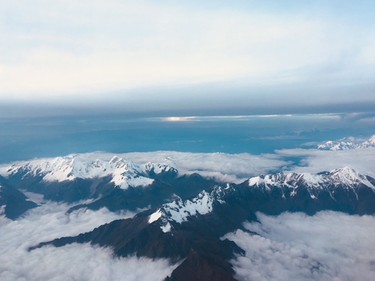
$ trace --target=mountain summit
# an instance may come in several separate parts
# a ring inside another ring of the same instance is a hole
[[[344,150],[349,150],[353,149],[366,148],[375,147],[375,135],[374,135],[369,138],[370,139],[364,140],[358,139],[351,137],[344,138],[336,141],[332,141],[332,140],[328,141],[317,146],[318,150],[329,150],[333,151]]]

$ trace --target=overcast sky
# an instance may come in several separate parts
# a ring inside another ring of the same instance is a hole
[[[103,103],[154,108],[173,105],[198,107],[215,98],[210,106],[223,107],[275,105],[286,106],[361,103],[375,102],[375,2],[362,0],[268,1],[210,1],[169,1],[83,0],[79,1],[65,0],[0,0],[0,102],[27,103]],[[165,105],[155,105],[156,100]]]

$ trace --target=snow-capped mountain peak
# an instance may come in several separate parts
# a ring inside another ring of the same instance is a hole
[[[351,137],[344,138],[339,140],[335,141],[330,140],[317,146],[318,150],[332,150],[330,151],[347,150],[363,148],[375,147],[375,135],[373,135],[367,140],[359,139]]]
[[[363,142],[362,146],[369,147],[375,147],[375,135],[371,136],[373,137],[370,137],[367,141]]]
[[[143,165],[143,170],[149,174],[160,174],[170,172],[177,173],[177,170],[169,165],[168,164],[160,163],[147,162],[147,163]]]
[[[272,174],[250,178],[248,182],[250,187],[257,186],[264,186],[267,188],[282,185],[290,187],[294,187],[301,183],[305,184],[312,187],[317,186],[323,181],[321,176],[308,173],[290,173],[286,174],[282,173],[278,173],[276,174]]]
[[[161,163],[157,164],[153,163],[137,164],[126,160],[116,155],[103,153],[91,153],[89,154],[74,154],[63,157],[37,159],[29,161],[17,162],[0,168],[0,174],[6,177],[18,175],[24,178],[30,177],[39,178],[46,182],[59,182],[72,181],[76,179],[90,179],[97,178],[112,177],[111,182],[116,186],[126,189],[130,186],[136,187],[139,186],[147,186],[153,183],[153,178],[150,176],[172,171],[177,174],[177,170],[165,164]]]
[[[340,184],[344,184],[352,186],[356,186],[360,184],[362,184],[372,188],[375,188],[373,184],[368,180],[366,176],[360,174],[356,171],[350,167],[347,166],[339,169],[336,169],[330,172],[330,177],[336,184],[336,185]]]
[[[156,221],[161,220],[161,228],[163,232],[169,232],[172,227],[171,222],[178,223],[182,223],[188,220],[189,217],[197,215],[203,215],[212,212],[214,199],[212,195],[206,191],[202,191],[198,196],[190,200],[183,201],[181,198],[176,196],[175,200],[169,203],[163,204],[161,208],[149,216],[148,222],[152,223]]]
[[[277,187],[286,187],[294,189],[302,185],[306,186],[310,189],[321,189],[330,186],[335,187],[344,185],[350,187],[355,187],[362,185],[375,189],[375,186],[368,180],[366,176],[361,175],[353,169],[349,167],[345,167],[333,170],[330,172],[325,172],[316,174],[308,173],[286,173],[288,174],[280,173],[267,175],[254,177],[249,179],[248,183],[250,187],[262,187],[266,188]]]

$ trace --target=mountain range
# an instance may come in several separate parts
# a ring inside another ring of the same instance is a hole
[[[375,147],[375,134],[368,139],[367,140],[357,139],[359,138],[348,137],[335,141],[330,140],[318,145],[316,149],[323,150],[332,150],[330,151],[347,150],[363,148]]]
[[[0,204],[5,215],[11,219],[15,219],[38,205],[26,197],[23,192],[30,192],[42,194],[44,199],[72,204],[69,212],[81,209],[91,209],[95,210],[105,207],[111,211],[130,210],[138,213],[133,218],[116,220],[75,236],[59,237],[49,241],[43,241],[31,247],[30,251],[48,245],[59,247],[74,243],[86,243],[111,248],[115,256],[123,257],[132,256],[169,259],[176,267],[166,280],[236,280],[235,273],[230,260],[244,254],[244,250],[232,241],[224,238],[226,234],[240,229],[249,232],[243,226],[244,222],[257,220],[257,211],[273,216],[286,212],[301,212],[311,215],[323,210],[330,210],[359,215],[375,214],[375,178],[361,174],[349,167],[315,173],[275,173],[251,177],[241,183],[221,182],[203,176],[197,173],[189,174],[180,173],[178,169],[165,163],[151,163],[137,164],[115,156],[103,160],[94,154],[89,157],[78,155],[48,159],[43,159],[14,163],[1,168]]]

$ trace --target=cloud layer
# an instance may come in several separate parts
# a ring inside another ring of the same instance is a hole
[[[361,280],[368,281],[372,280],[375,273],[375,260],[374,256],[375,246],[375,216],[350,216],[345,214],[332,212],[321,212],[312,217],[299,213],[285,213],[279,216],[273,217],[258,214],[259,223],[246,223],[245,228],[260,235],[255,235],[239,230],[234,233],[228,234],[227,238],[235,242],[246,251],[246,255],[237,257],[233,262],[237,276],[241,280],[276,281],[299,280],[303,281],[314,280],[330,281],[335,280]]]
[[[308,172],[315,173],[325,171],[330,171],[337,168],[348,166],[358,171],[359,173],[375,177],[375,171],[373,164],[375,157],[375,148],[365,148],[363,149],[357,149],[338,151],[323,151],[315,149],[294,149],[277,151],[277,153],[281,158],[286,157],[301,157],[302,159],[298,165],[291,167],[291,171],[298,172]]]
[[[75,235],[116,219],[128,217],[134,215],[130,213],[115,214],[103,209],[98,211],[82,210],[68,214],[64,213],[69,206],[60,204],[48,203],[29,212],[26,217],[16,221],[10,221],[0,216],[0,279],[6,281],[25,280],[29,281],[48,280],[60,281],[75,280],[89,281],[94,280],[127,280],[131,281],[142,280],[148,281],[161,280],[171,273],[174,267],[169,265],[167,260],[154,260],[133,257],[125,258],[117,258],[113,257],[110,249],[94,247],[88,244],[73,244],[59,248],[51,247],[45,247],[28,252],[27,250],[30,246],[62,236]]]
[[[185,174],[198,173],[204,176],[211,177],[224,182],[240,182],[252,176],[266,173],[287,164],[288,162],[282,160],[276,155],[267,154],[261,155],[254,155],[246,153],[237,154],[215,153],[193,153],[166,151],[157,151],[159,152],[139,153],[128,153],[120,155],[125,159],[129,159],[137,163],[147,163],[148,161],[152,161],[156,163],[165,163],[177,168],[180,174]]]

